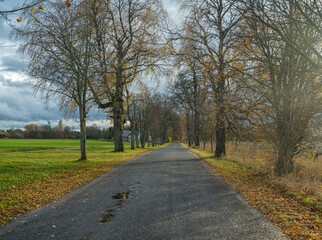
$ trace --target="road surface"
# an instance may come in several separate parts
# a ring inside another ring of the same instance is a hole
[[[0,228],[0,240],[55,239],[69,240],[74,239],[124,239],[128,240],[151,239],[221,239],[237,240],[246,239],[285,239],[283,234],[257,210],[249,205],[244,198],[233,190],[201,160],[195,155],[177,143],[173,143],[167,147],[156,150],[141,156],[113,170],[90,183],[83,186],[68,194],[60,200],[18,218]]]

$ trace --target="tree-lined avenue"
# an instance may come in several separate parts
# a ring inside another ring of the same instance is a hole
[[[17,218],[0,229],[0,238],[8,240],[13,239],[152,239],[284,239],[283,234],[257,210],[247,204],[246,200],[232,189],[211,169],[196,156],[177,143],[173,143],[167,147],[142,155],[69,194],[59,201]]]

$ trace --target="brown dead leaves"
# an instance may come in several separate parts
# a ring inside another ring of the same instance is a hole
[[[250,204],[258,208],[288,236],[292,239],[322,239],[322,225],[321,223],[322,213],[318,210],[304,204],[299,199],[295,194],[289,194],[290,190],[280,186],[274,183],[261,174],[256,173],[252,169],[243,167],[241,166],[232,168],[218,165],[215,159],[205,159],[205,161],[229,183],[233,188],[241,193],[246,197]]]
[[[59,199],[65,194],[86,183],[92,180],[115,167],[126,160],[123,159],[117,163],[115,162],[110,164],[96,165],[76,168],[62,171],[61,173],[53,174],[45,178],[17,188],[13,188],[8,191],[0,192],[0,225],[2,225],[12,218],[16,216],[35,209],[43,205]]]

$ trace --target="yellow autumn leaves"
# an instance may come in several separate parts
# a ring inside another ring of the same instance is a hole
[[[44,9],[43,5],[41,5],[38,7],[38,11],[39,10],[43,11]],[[22,22],[22,18],[21,17],[17,19],[17,22]],[[36,12],[36,8],[32,8],[32,10],[31,10],[34,14]],[[38,20],[37,16],[34,16],[36,22]]]
[[[43,5],[41,5],[38,7],[38,11],[39,10],[43,11],[44,8]],[[35,13],[36,11],[36,9],[34,8],[32,8],[32,12]],[[38,20],[37,16],[34,16],[36,22]]]
[[[71,6],[71,2],[70,4],[69,0],[65,0],[67,1],[65,3],[66,7],[70,7]],[[43,11],[44,9],[43,5],[41,5],[38,7],[38,11],[39,10]],[[31,11],[35,14],[37,10],[35,9],[37,8],[32,8],[32,9]],[[22,17],[19,17],[17,20],[17,22],[22,22]],[[34,17],[35,21],[39,20],[38,19],[36,15]]]

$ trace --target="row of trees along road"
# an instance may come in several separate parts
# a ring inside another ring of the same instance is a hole
[[[194,133],[191,134],[190,114],[199,119],[213,119],[212,123],[207,126],[208,130],[215,129],[216,147],[215,154],[218,158],[224,155],[227,135],[226,130],[233,131],[236,138],[241,128],[257,128],[270,140],[276,145],[278,155],[275,166],[276,173],[280,175],[287,174],[293,171],[293,159],[296,153],[300,152],[302,147],[310,138],[312,123],[321,118],[321,73],[322,21],[321,9],[322,1],[308,0],[251,0],[247,1],[237,0],[201,0],[199,1],[187,1],[182,5],[186,12],[186,17],[183,23],[183,29],[171,32],[173,39],[177,42],[173,53],[181,64],[177,78],[173,85],[172,95],[180,109],[186,113],[188,143],[193,136],[195,145],[199,145],[198,136],[203,135],[202,124],[198,124],[198,119],[194,119]]]
[[[146,141],[154,147],[157,142],[162,145],[168,141],[169,133],[181,140],[182,136],[182,130],[180,126],[180,119],[178,114],[174,111],[174,107],[170,100],[169,96],[165,94],[158,94],[160,93],[151,94],[147,89],[136,95],[130,95],[128,91],[126,108],[127,110],[127,115],[129,120],[131,133],[131,149],[135,149],[135,142],[138,148],[140,142],[143,149]]]
[[[179,30],[169,29],[171,37],[165,40],[159,25],[164,22],[162,8],[159,1],[140,0],[86,0],[58,1],[48,2],[44,10],[40,8],[35,19],[34,11],[25,11],[21,28],[16,29],[17,36],[23,41],[20,51],[30,57],[29,75],[36,79],[35,89],[42,92],[46,98],[57,98],[70,115],[77,111],[80,115],[83,137],[86,126],[86,115],[91,107],[107,108],[112,111],[115,131],[115,151],[123,151],[122,133],[126,115],[131,119],[131,106],[135,106],[126,90],[143,72],[156,70],[167,55],[170,44],[162,44],[173,42],[172,56],[176,56],[175,64],[179,70],[179,75],[173,85],[172,94],[177,108],[186,113],[188,138],[193,128],[193,143],[200,145],[200,136],[206,137],[205,125],[215,133],[216,144],[215,155],[220,157],[226,154],[227,132],[233,132],[237,138],[240,129],[258,127],[276,145],[278,152],[276,163],[276,172],[282,175],[293,171],[293,156],[300,151],[304,143],[309,140],[309,133],[313,122],[318,122],[321,117],[321,41],[322,37],[321,14],[321,0],[212,0],[186,1],[182,3],[185,18]],[[82,158],[86,160],[85,136],[82,140]],[[149,104],[145,101],[137,101],[144,110]],[[136,125],[134,114],[132,121],[134,130]],[[144,131],[149,127],[143,127]]]
[[[27,9],[22,16],[23,22],[15,31],[17,38],[22,41],[19,51],[29,57],[29,67],[27,73],[35,80],[34,89],[40,92],[48,100],[53,98],[58,100],[62,109],[70,116],[79,113],[81,136],[81,159],[86,159],[86,118],[89,111],[95,104],[100,108],[112,108],[115,136],[114,135],[115,151],[124,151],[123,140],[123,125],[125,121],[124,102],[124,95],[125,87],[132,83],[139,75],[148,70],[154,70],[158,68],[157,62],[162,56],[161,32],[157,31],[163,15],[161,6],[157,1],[121,0],[105,1],[87,0],[59,1],[47,2],[44,9]]]

